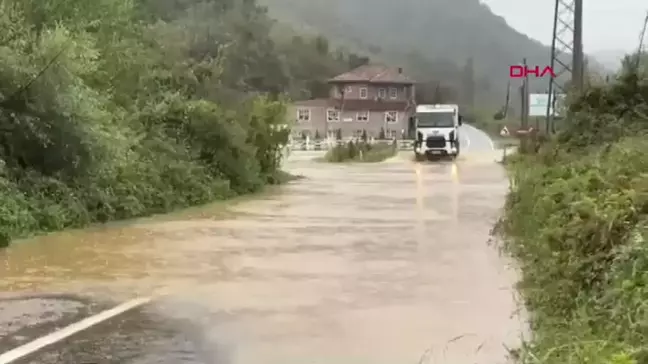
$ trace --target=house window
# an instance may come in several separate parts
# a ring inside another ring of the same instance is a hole
[[[362,112],[358,112],[356,116],[356,120],[359,122],[368,122],[369,118],[369,113],[368,111],[364,111]]]
[[[386,89],[382,88],[381,87],[378,91],[378,97],[380,98],[384,98],[382,99],[386,98]]]
[[[297,120],[300,122],[310,122],[311,118],[311,113],[310,109],[298,109],[297,112]]]
[[[344,90],[346,91],[343,91],[347,94],[352,92],[352,87],[350,86],[346,86]]]
[[[398,91],[397,88],[390,88],[389,91],[389,95],[390,99],[397,99],[398,95]]]
[[[360,99],[367,99],[368,97],[368,89],[365,87],[359,89],[359,95]]]
[[[397,123],[398,121],[398,113],[395,111],[387,111],[389,112],[385,112],[385,122],[388,123]]]
[[[327,112],[327,121],[330,122],[339,122],[340,120],[340,114],[338,110],[332,109],[328,109]]]

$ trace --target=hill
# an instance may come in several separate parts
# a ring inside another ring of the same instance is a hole
[[[628,52],[623,50],[617,49],[610,49],[608,50],[600,50],[592,53],[595,59],[596,59],[607,69],[611,71],[617,71],[621,67],[623,58]]]
[[[510,64],[517,64],[526,57],[530,65],[546,65],[549,58],[549,48],[510,27],[502,17],[496,15],[485,5],[476,0],[402,0],[397,2],[389,0],[260,0],[268,7],[271,16],[302,31],[322,34],[338,44],[357,50],[363,50],[374,59],[402,65],[418,79],[439,81],[460,90],[460,94],[465,94],[464,66],[471,57],[474,65],[476,102],[483,105],[503,102]],[[538,82],[537,87],[543,87],[544,82]]]

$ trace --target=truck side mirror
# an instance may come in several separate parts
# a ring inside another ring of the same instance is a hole
[[[461,126],[463,123],[463,117],[464,116],[460,115],[458,117],[458,124]]]

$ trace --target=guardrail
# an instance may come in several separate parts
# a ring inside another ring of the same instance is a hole
[[[333,141],[326,140],[306,141],[300,140],[289,143],[287,147],[292,151],[310,151],[327,150],[338,145],[344,145],[351,141],[357,142],[357,139],[349,139],[345,140],[331,140]],[[413,150],[415,140],[402,139],[396,141],[399,150]],[[375,140],[368,142],[372,144],[391,144],[395,140],[387,139],[385,140]]]

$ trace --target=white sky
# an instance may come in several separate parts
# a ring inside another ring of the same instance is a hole
[[[648,0],[584,0],[583,39],[585,52],[595,52],[605,50],[619,50],[628,51],[635,50],[639,43],[639,37],[648,6]],[[519,31],[546,44],[550,44],[553,26],[554,0],[481,0],[488,5],[494,13],[505,18],[508,24]]]

